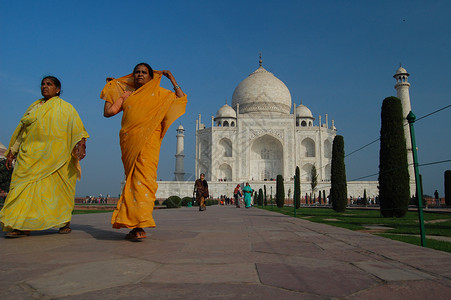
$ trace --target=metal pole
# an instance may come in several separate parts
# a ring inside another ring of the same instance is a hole
[[[296,193],[297,195],[296,190],[296,175],[294,175],[294,192],[293,199],[294,213],[294,217],[296,217]]]
[[[412,111],[410,111],[407,118],[409,125],[411,137],[412,150],[414,163],[414,168],[416,187],[416,191],[418,202],[418,208],[420,228],[421,238],[421,246],[426,247],[426,243],[424,226],[422,196],[421,185],[419,177],[418,162],[417,152],[416,145],[414,129],[413,123],[416,121],[416,117]]]

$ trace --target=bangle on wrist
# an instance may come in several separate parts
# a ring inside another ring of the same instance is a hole
[[[181,86],[177,85],[176,86],[175,85],[173,89],[176,90],[181,88],[179,87]]]

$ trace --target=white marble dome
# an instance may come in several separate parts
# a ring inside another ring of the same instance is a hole
[[[273,113],[290,114],[291,108],[291,95],[285,84],[280,80],[261,66],[257,70],[252,73],[236,87],[232,97],[232,107],[236,110],[237,105],[239,104],[239,114],[250,113]]]
[[[409,75],[405,68],[404,68],[400,66],[397,70],[395,74],[395,76],[398,75],[405,75],[405,74]]]
[[[313,116],[310,110],[305,105],[301,104],[296,108],[296,115],[297,117],[308,118],[313,118]]]
[[[236,118],[236,112],[232,107],[227,104],[226,104],[220,108],[217,112],[216,114],[216,118]]]

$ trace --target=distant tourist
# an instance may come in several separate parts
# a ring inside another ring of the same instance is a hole
[[[434,195],[436,201],[436,205],[439,206],[440,206],[440,201],[439,194],[437,190],[435,190]]]
[[[247,182],[244,188],[243,189],[244,196],[245,208],[249,208],[251,207],[252,195],[253,191],[248,182]]]
[[[122,127],[119,134],[122,157],[126,178],[126,182],[111,221],[113,228],[128,228],[133,229],[126,235],[126,239],[141,239],[147,237],[143,228],[156,226],[152,215],[158,186],[157,181],[157,171],[161,142],[170,125],[185,112],[185,108],[187,101],[185,95],[170,71],[155,71],[146,63],[140,63],[133,68],[133,73],[117,79],[107,77],[107,83],[99,96],[105,101],[104,112],[104,117],[111,117],[122,111]],[[174,92],[160,87],[161,76],[167,77],[173,85]]]
[[[86,139],[89,137],[77,112],[72,105],[60,98],[61,84],[57,77],[47,76],[41,80],[41,93],[43,97],[30,105],[13,134],[6,155],[6,168],[10,170],[13,166],[13,161],[16,160],[11,180],[10,189],[3,208],[0,212],[0,219],[3,231],[7,231],[5,238],[16,238],[30,235],[30,231],[43,230],[55,227],[63,234],[71,232],[70,222],[74,205],[76,179],[80,177],[81,171],[79,161],[85,157]]]
[[[240,198],[242,195],[240,189],[240,184],[238,184],[234,190],[234,199],[236,208],[240,208]]]
[[[196,202],[198,203],[199,207],[199,211],[205,211],[206,209],[205,198],[209,196],[208,184],[206,180],[205,179],[205,174],[201,172],[200,177],[200,178],[195,181],[194,188],[196,196]]]

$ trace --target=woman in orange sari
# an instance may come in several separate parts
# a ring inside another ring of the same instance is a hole
[[[172,123],[185,112],[187,98],[169,70],[155,71],[146,63],[138,63],[131,74],[117,79],[107,78],[108,82],[102,91],[101,98],[105,100],[104,117],[111,117],[123,111],[122,122],[120,133],[120,143],[125,174],[126,182],[111,221],[113,228],[128,228],[133,229],[126,235],[126,239],[141,239],[146,237],[144,227],[156,227],[152,214],[158,186],[157,181],[157,171],[161,142],[167,130]],[[175,93],[160,87],[161,76],[167,77],[172,83]]]

